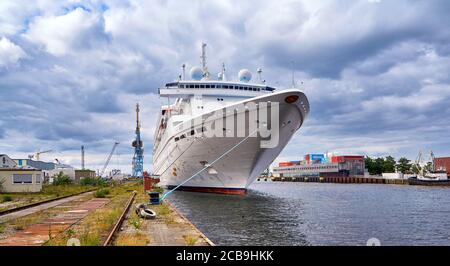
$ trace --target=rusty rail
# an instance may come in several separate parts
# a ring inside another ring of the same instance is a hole
[[[41,201],[25,205],[9,209],[1,211],[0,212],[0,216],[1,216],[19,211],[30,208],[34,207],[47,203],[63,199],[79,195],[97,190],[99,188],[94,188],[96,189],[92,189],[76,193],[59,197],[54,198]]]
[[[109,234],[107,238],[103,244],[103,246],[107,246],[111,244],[115,235],[120,228],[129,210],[131,205],[133,202],[136,195],[136,192],[133,192],[133,194],[127,203],[125,208],[115,225]]]

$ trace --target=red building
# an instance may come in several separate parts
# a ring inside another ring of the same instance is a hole
[[[441,157],[439,158],[435,158],[434,161],[435,169],[438,170],[443,170],[447,172],[447,176],[448,174],[450,177],[450,157]]]
[[[332,156],[331,159],[331,163],[338,163],[339,165],[339,169],[347,171],[349,176],[359,176],[364,175],[365,162],[364,157],[365,156],[354,155],[350,155],[352,156]]]
[[[331,158],[331,162],[334,163],[342,163],[347,161],[351,161],[364,162],[364,156],[332,156]]]

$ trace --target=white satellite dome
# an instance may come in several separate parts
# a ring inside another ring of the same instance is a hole
[[[191,68],[190,73],[191,79],[194,80],[201,80],[203,76],[203,72],[201,68],[197,66],[198,67],[195,67]]]
[[[251,80],[252,76],[251,72],[247,69],[243,69],[239,71],[238,75],[239,81],[244,82],[249,82]]]

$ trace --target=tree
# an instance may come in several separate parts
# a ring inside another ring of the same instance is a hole
[[[376,158],[374,162],[374,174],[379,175],[381,175],[383,172],[383,168],[385,161],[383,157],[378,157],[380,158]]]
[[[398,171],[404,174],[411,171],[412,164],[409,162],[411,161],[404,157],[403,157],[401,158],[400,158],[396,166],[397,170]]]
[[[386,173],[391,173],[395,172],[396,160],[391,156],[387,156],[384,161],[383,168],[383,172]]]
[[[365,167],[366,167],[368,171],[371,175],[374,174],[374,163],[373,159],[367,156],[365,158]]]
[[[53,176],[53,185],[68,185],[72,183],[72,181],[69,176],[65,175],[61,170],[58,174]]]

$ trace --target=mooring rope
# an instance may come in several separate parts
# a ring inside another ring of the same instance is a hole
[[[197,172],[193,175],[178,185],[174,188],[165,193],[161,198],[161,202],[163,200],[174,191],[192,179],[205,170],[209,167],[210,167],[214,164],[232,151],[247,140],[248,138],[258,131],[258,129],[257,129],[251,133],[235,145],[209,164],[204,167]]]

